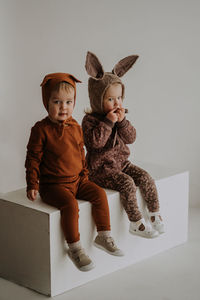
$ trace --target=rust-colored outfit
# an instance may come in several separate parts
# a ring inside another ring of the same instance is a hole
[[[110,230],[109,211],[105,191],[94,183],[88,180],[88,172],[85,166],[85,161],[83,145],[82,130],[76,121],[72,118],[68,119],[66,123],[60,124],[54,123],[47,117],[41,121],[36,123],[32,129],[31,134],[27,148],[26,167],[27,190],[34,189],[39,190],[42,200],[48,204],[56,207],[61,210],[61,222],[65,237],[68,243],[72,243],[79,240],[78,221],[78,204],[76,198],[84,200],[90,201],[92,205],[92,212],[98,231],[106,230]]]
[[[27,147],[27,153],[25,165],[26,169],[27,190],[39,190],[42,200],[46,203],[60,209],[61,213],[61,223],[65,237],[68,243],[72,243],[77,242],[80,238],[78,227],[78,207],[77,198],[91,202],[92,206],[92,214],[98,231],[110,230],[110,223],[109,210],[105,191],[94,183],[88,180],[88,172],[85,163],[85,157],[83,145],[83,137],[82,130],[79,124],[71,117],[62,123],[54,123],[48,117],[36,123],[32,128],[30,138]],[[49,74],[47,77],[59,79],[58,81],[64,81],[68,82],[68,76],[71,74],[54,73],[56,74]],[[43,91],[43,100],[46,108],[48,108],[48,102],[44,101],[44,88]]]

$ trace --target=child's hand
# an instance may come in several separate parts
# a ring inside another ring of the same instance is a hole
[[[118,120],[118,114],[116,112],[116,108],[112,110],[108,113],[107,113],[106,117],[111,121],[114,123],[116,123]]]
[[[120,122],[124,119],[125,115],[125,109],[123,108],[118,108],[117,113],[118,118],[118,122]]]
[[[29,200],[34,201],[36,198],[38,191],[36,190],[28,190],[27,192],[27,196]]]

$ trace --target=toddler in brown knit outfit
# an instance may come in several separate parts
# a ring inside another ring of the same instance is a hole
[[[27,191],[27,196],[30,200],[34,201],[39,190],[42,201],[59,209],[61,214],[61,224],[65,238],[68,244],[69,248],[68,254],[76,266],[82,271],[87,271],[95,267],[92,261],[86,254],[80,243],[79,225],[78,222],[79,214],[78,199],[91,202],[92,208],[92,215],[97,228],[98,234],[95,240],[95,245],[113,255],[119,256],[123,255],[122,251],[116,247],[113,239],[110,235],[110,222],[109,209],[106,195],[104,190],[93,182],[88,180],[88,171],[86,167],[84,150],[83,145],[83,134],[80,126],[72,116],[76,98],[76,82],[81,82],[71,74],[63,73],[54,73],[46,75],[41,85],[42,87],[43,104],[48,112],[48,116],[33,126],[27,148],[27,153],[25,165],[26,169]]]
[[[86,60],[86,70],[90,76],[88,84],[89,95],[91,107],[91,112],[86,114],[83,119],[82,125],[84,136],[84,140],[87,150],[87,156],[86,156],[89,172],[89,179],[102,187],[119,191],[122,203],[130,221],[130,232],[137,235],[148,238],[153,238],[164,232],[164,227],[159,210],[159,203],[157,189],[154,181],[146,171],[137,166],[132,164],[128,159],[130,152],[127,144],[132,144],[136,138],[136,131],[130,122],[125,118],[125,109],[123,108],[124,86],[120,78],[130,69],[137,59],[137,55],[128,56],[117,63],[112,72],[104,72],[103,68],[97,57],[89,51]],[[151,226],[147,225],[138,207],[136,196],[136,191],[137,185],[140,189],[143,197],[146,202],[149,214],[149,219]]]

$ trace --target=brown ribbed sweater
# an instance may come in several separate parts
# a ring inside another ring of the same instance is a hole
[[[27,154],[25,163],[27,186],[27,190],[34,189],[39,190],[39,184],[50,183],[60,183],[73,182],[80,176],[87,176],[88,172],[85,165],[85,156],[82,130],[79,124],[72,117],[62,124],[53,123],[47,116],[46,118],[36,123],[32,128],[30,138],[27,147]]]
[[[125,117],[123,121],[114,123],[101,114],[94,113],[92,114],[88,114],[84,116],[82,123],[83,132],[84,136],[84,142],[87,149],[87,153],[86,158],[89,171],[91,178],[95,176],[107,176],[112,175],[113,172],[118,172],[125,168],[128,163],[128,158],[130,154],[130,151],[127,144],[131,144],[135,141],[136,137],[136,130]]]

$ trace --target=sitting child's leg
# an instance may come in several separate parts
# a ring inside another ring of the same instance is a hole
[[[159,210],[159,202],[157,190],[155,183],[151,176],[144,170],[130,163],[123,171],[127,174],[132,177],[135,183],[140,189],[145,201],[146,201],[149,212],[150,220],[152,227],[160,233],[164,233],[164,227],[161,216]]]
[[[131,223],[131,227],[135,224],[134,231],[131,231],[131,228],[130,229],[131,232],[140,236],[150,238],[157,236],[157,232],[153,230],[146,225],[141,213],[138,207],[136,195],[136,186],[132,178],[128,175],[124,173],[120,172],[118,173],[113,173],[112,176],[106,177],[99,177],[91,178],[96,181],[96,183],[105,188],[109,188],[120,192],[120,196],[122,203],[123,206],[126,212]]]
[[[42,200],[46,203],[59,209],[61,214],[61,224],[65,238],[68,244],[69,248],[68,254],[76,266],[82,271],[87,271],[93,268],[94,265],[90,258],[86,255],[84,250],[81,245],[79,232],[78,227],[78,204],[72,192],[63,185],[53,184],[55,185],[43,185],[40,189],[40,193]]]
[[[89,181],[84,181],[80,183],[77,195],[78,198],[83,200],[90,201],[92,205],[92,213],[94,221],[96,225],[98,234],[95,240],[94,244],[98,247],[104,250],[110,254],[117,256],[122,256],[123,252],[117,247],[113,239],[110,234],[111,234],[110,229],[110,219],[109,208],[106,194],[104,190],[93,182]]]

